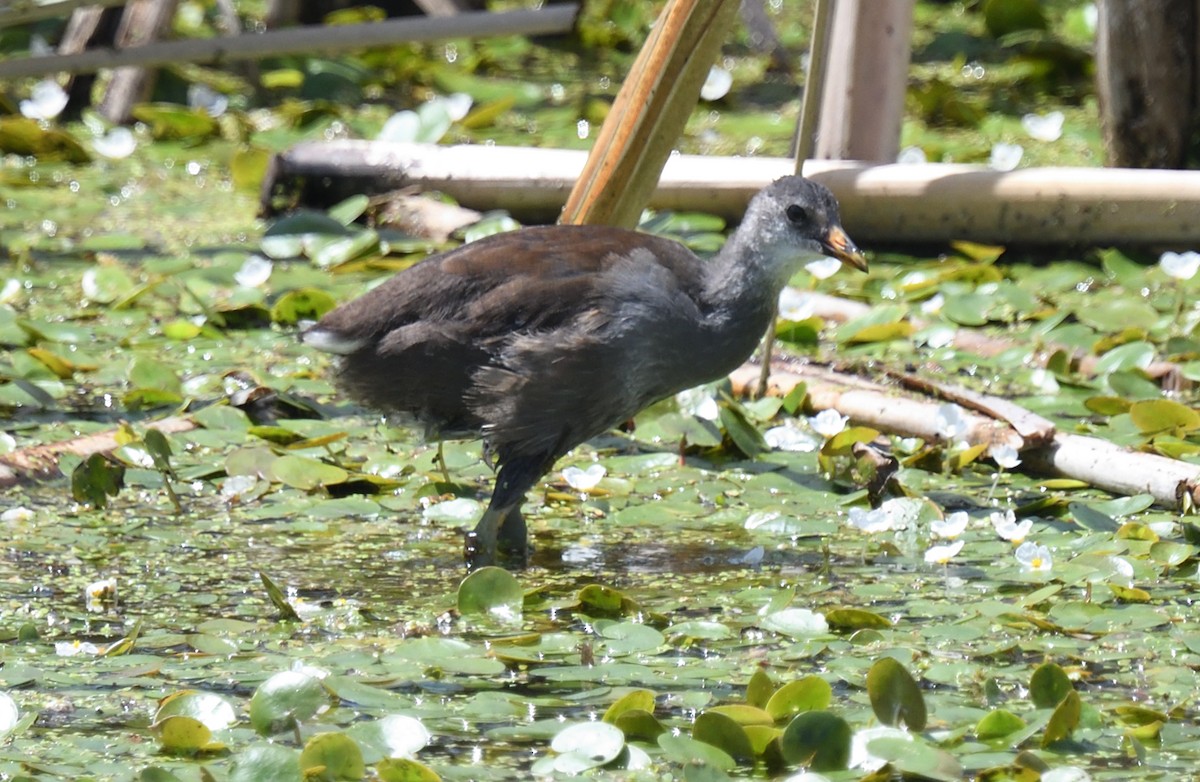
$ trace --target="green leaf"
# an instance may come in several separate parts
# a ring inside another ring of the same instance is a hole
[[[344,780],[356,782],[364,777],[366,769],[361,750],[356,742],[343,732],[328,732],[318,734],[309,739],[300,755],[300,764],[306,775],[310,769],[320,769],[319,779],[333,782]]]
[[[719,748],[738,761],[747,762],[753,759],[755,753],[743,727],[730,717],[717,712],[705,711],[698,716],[693,725],[692,738]]]
[[[337,306],[337,302],[329,293],[313,288],[305,288],[286,292],[271,306],[270,315],[272,322],[292,326],[302,320],[318,320]]]
[[[726,403],[721,405],[719,409],[719,417],[722,425],[739,451],[746,456],[752,458],[769,450],[760,431],[754,425],[750,423],[743,410],[738,406]]]
[[[298,782],[302,780],[299,751],[278,744],[264,744],[252,745],[234,755],[232,768],[229,778],[230,782]]]
[[[1068,503],[1068,509],[1078,524],[1086,529],[1099,532],[1116,532],[1120,525],[1111,517],[1085,504],[1077,502]]]
[[[1129,410],[1130,417],[1139,430],[1145,433],[1169,432],[1177,436],[1183,436],[1187,433],[1200,428],[1200,413],[1180,403],[1165,398],[1134,402]]]
[[[106,507],[108,497],[115,497],[124,485],[125,467],[95,452],[78,464],[71,474],[71,487],[72,497],[78,502],[86,503],[97,509]]]
[[[344,483],[349,477],[349,473],[342,468],[324,463],[312,458],[291,454],[276,458],[270,465],[269,474],[272,479],[292,487],[307,490]]]
[[[464,578],[459,586],[457,597],[458,612],[463,615],[482,614],[510,620],[519,619],[522,613],[524,593],[519,581],[509,572],[499,567],[490,566],[477,569]]]
[[[771,695],[764,708],[774,722],[796,714],[809,711],[818,711],[826,709],[832,701],[832,688],[825,680],[815,675],[810,675],[801,679],[789,682],[781,687]]]
[[[615,724],[618,718],[624,713],[631,710],[638,710],[649,713],[653,713],[655,706],[655,693],[647,689],[635,689],[628,692],[608,707],[602,718],[604,722]]]
[[[798,714],[788,725],[780,738],[781,753],[786,761],[796,764],[807,764],[813,771],[833,771],[847,768],[851,749],[852,729],[845,720],[826,711],[811,711]]]
[[[1064,670],[1058,664],[1047,662],[1038,667],[1032,674],[1029,687],[1030,697],[1034,704],[1040,708],[1049,708],[1057,706],[1067,694],[1074,691],[1072,683]]]
[[[850,608],[837,608],[826,613],[826,620],[832,627],[851,631],[870,628],[877,629],[886,629],[892,627],[892,622],[884,616],[864,609]]]
[[[1079,724],[1082,711],[1082,703],[1077,691],[1071,690],[1055,708],[1046,726],[1041,743],[1042,747],[1048,747],[1059,741],[1070,737]]]
[[[258,575],[267,593],[269,599],[280,613],[282,619],[292,621],[298,620],[299,616],[285,594],[265,572],[259,571]]]
[[[1026,723],[1022,718],[1010,711],[1003,709],[995,709],[986,715],[976,724],[975,731],[976,737],[983,741],[1002,738],[1026,727]]]
[[[283,671],[270,677],[255,690],[250,702],[249,715],[252,726],[262,735],[269,735],[294,728],[330,706],[330,695],[318,679],[298,671]]]
[[[875,716],[884,724],[896,726],[903,722],[910,730],[919,732],[925,729],[927,716],[926,705],[919,685],[900,662],[891,657],[883,657],[872,665],[867,676],[867,690]]]

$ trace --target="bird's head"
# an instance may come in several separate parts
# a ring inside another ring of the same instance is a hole
[[[823,256],[831,257],[862,271],[867,271],[867,261],[841,226],[837,201],[825,186],[799,176],[786,176],[777,180],[753,197],[738,232],[757,247],[759,257],[772,266],[777,275],[786,280],[802,264]]]

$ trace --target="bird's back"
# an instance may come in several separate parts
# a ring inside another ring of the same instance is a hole
[[[355,399],[371,407],[414,415],[432,431],[455,436],[477,432],[491,421],[479,408],[480,395],[475,385],[483,368],[504,369],[505,356],[514,343],[541,339],[541,348],[570,350],[582,333],[615,307],[612,296],[613,276],[632,265],[647,267],[638,273],[648,280],[665,279],[682,300],[698,297],[703,286],[703,268],[697,258],[676,242],[651,235],[596,226],[547,226],[496,235],[430,258],[398,274],[361,297],[336,308],[304,335],[306,343],[344,356],[338,381]]]

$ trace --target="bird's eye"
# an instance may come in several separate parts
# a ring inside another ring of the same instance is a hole
[[[792,204],[787,207],[786,212],[787,217],[791,223],[796,224],[805,223],[808,219],[808,213],[806,209],[800,205]]]

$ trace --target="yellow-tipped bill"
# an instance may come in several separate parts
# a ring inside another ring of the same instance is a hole
[[[840,226],[832,225],[821,243],[824,250],[830,257],[838,259],[844,263],[864,272],[868,271],[868,263],[866,258]]]

